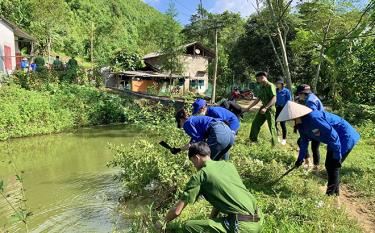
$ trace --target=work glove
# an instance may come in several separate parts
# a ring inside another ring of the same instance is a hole
[[[298,160],[295,162],[295,167],[297,167],[297,168],[301,166],[303,164],[303,160],[296,159]]]
[[[174,153],[174,155],[179,153],[180,151],[181,153],[181,148],[171,148],[170,150],[173,155]]]

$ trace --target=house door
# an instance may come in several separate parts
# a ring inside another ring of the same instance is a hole
[[[11,51],[11,47],[5,45],[4,48],[4,62],[5,70],[8,71],[12,70],[12,62]]]

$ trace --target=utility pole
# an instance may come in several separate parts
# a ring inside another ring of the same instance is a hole
[[[216,93],[216,87],[217,77],[218,59],[218,27],[215,27],[215,61],[214,66],[213,89],[211,102],[214,103],[215,103]]]
[[[90,47],[91,59],[91,66],[92,78],[94,75],[94,23],[92,20],[91,27],[91,38],[90,43],[91,43]]]

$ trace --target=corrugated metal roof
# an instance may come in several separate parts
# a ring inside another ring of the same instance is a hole
[[[181,75],[173,75],[162,73],[150,71],[125,71],[117,73],[120,74],[124,74],[130,76],[142,77],[163,78],[171,78],[169,77],[176,78],[186,78],[185,76]]]

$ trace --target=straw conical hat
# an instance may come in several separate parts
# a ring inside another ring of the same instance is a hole
[[[290,101],[289,100],[280,113],[277,119],[275,120],[278,122],[291,120],[296,118],[301,117],[308,114],[313,111],[311,109],[303,105]]]

